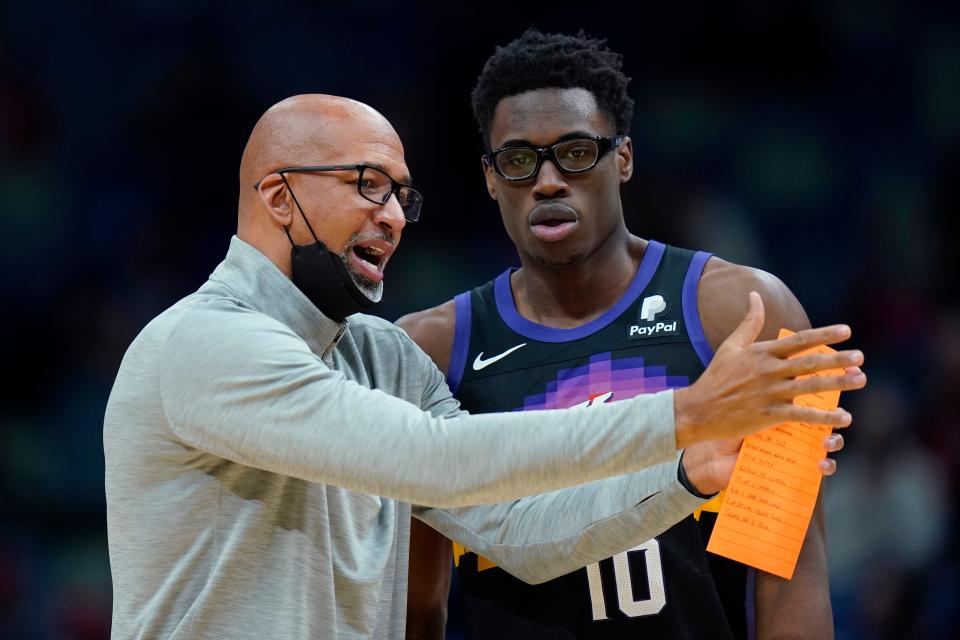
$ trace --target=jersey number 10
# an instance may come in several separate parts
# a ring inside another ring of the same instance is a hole
[[[654,538],[625,552],[613,556],[613,563],[619,609],[628,617],[637,617],[658,614],[666,604],[666,598],[661,563],[660,546],[658,540]],[[599,563],[594,563],[586,567],[590,591],[593,619],[596,621],[608,619]],[[630,571],[628,554],[642,553],[645,562],[649,593],[649,598],[635,601]]]

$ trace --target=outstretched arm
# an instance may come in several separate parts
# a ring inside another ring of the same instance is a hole
[[[536,584],[548,581],[632,547],[658,535],[689,515],[705,501],[688,492],[680,483],[677,476],[677,459],[639,472],[507,502],[454,509],[429,509],[414,507],[414,514],[418,518],[525,582]]]
[[[758,571],[755,593],[758,637],[764,640],[776,638],[833,638],[833,622],[827,572],[824,513],[819,498],[812,521],[802,547],[793,579],[789,580]],[[781,327],[799,331],[810,327],[809,320],[797,299],[782,282],[768,273],[733,264],[714,258],[708,262],[701,280],[698,299],[705,335],[715,350],[736,327],[745,310],[743,302],[748,291],[758,291],[763,297],[766,319],[759,339],[775,339]],[[828,459],[822,463],[824,473],[831,474],[835,469],[835,461]],[[842,446],[842,436],[834,433],[832,447]]]
[[[627,473],[674,458],[676,447],[672,393],[666,392],[590,409],[472,415],[459,413],[439,371],[402,331],[388,327],[378,333],[375,357],[389,363],[401,362],[413,394],[420,393],[408,401],[365,386],[326,365],[303,340],[280,323],[258,313],[214,300],[186,311],[161,347],[160,389],[163,413],[172,434],[185,444],[235,462],[263,470],[416,504],[455,507],[506,500]],[[438,391],[436,406],[421,403],[426,386]],[[480,460],[475,451],[498,450],[496,458]]]

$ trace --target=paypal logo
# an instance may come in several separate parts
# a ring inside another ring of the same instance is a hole
[[[665,298],[661,295],[653,295],[645,298],[642,303],[640,315],[640,319],[651,322],[655,320],[656,315],[665,311],[667,306]]]
[[[672,335],[679,334],[677,321],[670,322],[666,320],[655,322],[657,316],[668,311],[668,301],[663,295],[657,294],[643,298],[637,324],[631,325],[628,331],[628,338],[633,339]],[[644,321],[651,324],[643,324]]]

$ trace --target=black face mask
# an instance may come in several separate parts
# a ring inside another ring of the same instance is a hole
[[[315,242],[308,245],[299,246],[294,244],[288,227],[284,228],[292,247],[291,256],[292,282],[326,316],[341,323],[347,316],[367,310],[374,305],[376,301],[369,299],[356,284],[340,256],[328,250],[325,244],[317,238],[297,199],[285,178],[281,175]]]

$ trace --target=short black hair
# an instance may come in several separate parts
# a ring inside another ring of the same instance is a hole
[[[605,45],[606,40],[591,38],[582,29],[576,36],[556,33],[543,33],[535,28],[530,28],[520,37],[503,47],[498,47],[486,63],[471,94],[473,111],[485,145],[490,146],[489,132],[497,105],[504,98],[533,90],[545,88],[584,88],[593,94],[601,111],[610,118],[616,129],[615,134],[628,134],[633,112],[634,103],[627,93],[627,86],[630,80],[622,71],[622,55],[609,50]]]

